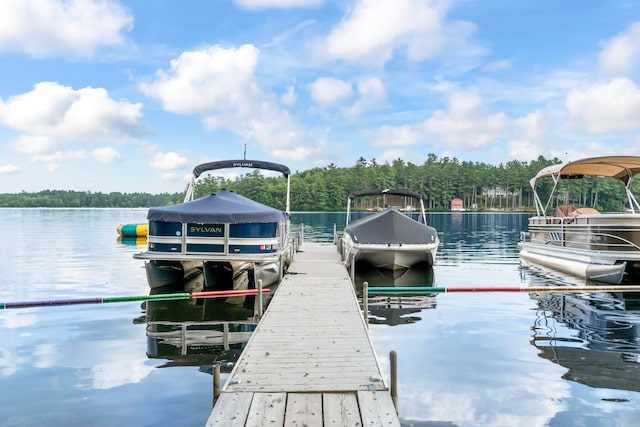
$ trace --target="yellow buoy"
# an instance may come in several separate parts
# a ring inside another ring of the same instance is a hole
[[[148,233],[148,223],[142,224],[121,224],[117,226],[117,231],[121,236],[126,237],[146,237]]]

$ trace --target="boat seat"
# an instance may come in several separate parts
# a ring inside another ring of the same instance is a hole
[[[558,224],[564,221],[565,217],[566,218],[572,215],[570,214],[579,208],[573,205],[561,205],[556,208],[553,217],[548,223]]]
[[[590,215],[601,214],[598,210],[593,208],[583,207],[584,208],[580,208],[576,209],[569,214],[570,217],[575,217],[581,215]]]
[[[571,207],[574,209],[570,209],[568,213],[565,217],[559,218],[554,218],[554,220],[558,220],[554,223],[558,223],[561,221],[566,224],[573,223],[575,218],[582,215],[595,215],[601,213],[597,209],[585,207],[577,208],[574,206]]]

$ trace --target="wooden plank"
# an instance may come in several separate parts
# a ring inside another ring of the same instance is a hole
[[[322,401],[322,394],[318,393],[289,393],[287,396],[287,401],[284,427],[323,427]]]
[[[398,416],[389,392],[385,391],[381,392],[371,391],[357,391],[358,402],[362,418],[363,426],[385,426],[400,427]]]
[[[298,253],[289,271],[280,284],[266,312],[236,364],[208,421],[207,426],[301,426],[399,426],[398,417],[382,377],[382,370],[375,355],[375,351],[360,311],[360,306],[346,269],[340,262],[334,245],[305,245],[307,252]]]
[[[325,422],[325,426],[343,426],[348,427],[355,426],[360,427],[363,425],[360,417],[357,399],[355,393],[323,393],[323,413]]]
[[[254,393],[245,426],[251,427],[279,426],[283,425],[286,405],[286,393]]]
[[[254,393],[223,393],[216,402],[212,412],[207,420],[206,427],[213,427],[217,426],[226,427],[240,427],[244,426]]]

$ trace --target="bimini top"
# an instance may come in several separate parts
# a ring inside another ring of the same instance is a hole
[[[598,176],[616,179],[620,181],[627,187],[632,177],[640,172],[640,157],[636,156],[603,156],[583,159],[562,164],[551,165],[541,170],[535,177],[530,180],[531,187],[535,188],[536,180],[547,177],[552,177],[557,180],[557,178],[566,177]]]
[[[161,207],[150,208],[147,215],[149,221],[177,222],[188,223],[228,223],[232,224],[245,223],[259,223],[276,222],[287,219],[288,215],[284,212],[257,202],[236,193],[225,190],[221,190],[216,193],[191,201],[176,205]]]
[[[345,228],[344,232],[350,234],[354,242],[362,244],[395,244],[399,243],[408,244],[414,244],[433,243],[436,232],[434,228],[421,223],[399,212],[392,208],[387,208],[386,210],[363,218],[355,221],[350,224]]]

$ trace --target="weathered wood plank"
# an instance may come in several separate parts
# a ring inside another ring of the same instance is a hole
[[[206,423],[206,427],[240,427],[244,426],[254,393],[222,393],[214,406],[213,410]]]
[[[318,393],[288,393],[287,400],[284,427],[323,427],[322,399],[322,394]]]
[[[347,271],[341,263],[334,245],[320,246],[313,243],[306,252],[298,253],[288,272],[279,286],[262,320],[259,324],[234,368],[208,421],[207,427],[244,425],[251,426],[345,426],[382,425],[399,426],[399,422],[389,394],[382,378],[382,372],[360,311],[360,307]]]
[[[360,412],[364,426],[384,426],[401,427],[398,419],[396,410],[394,406],[389,392],[363,391],[358,391],[357,395]]]
[[[354,426],[361,427],[362,425],[356,394],[352,393],[323,393],[323,414],[325,422],[325,426],[339,426],[350,427]]]
[[[246,422],[246,427],[255,427],[280,426],[284,424],[284,419],[286,404],[286,393],[254,393],[251,405]]]

